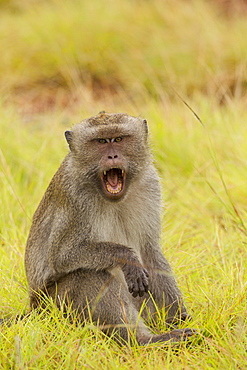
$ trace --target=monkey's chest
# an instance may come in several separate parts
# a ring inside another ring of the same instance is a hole
[[[91,228],[91,235],[94,241],[99,242],[108,242],[125,245],[132,248],[141,260],[141,247],[143,243],[143,229],[139,223],[134,221],[136,220],[131,217],[126,217],[120,216],[115,213],[107,213],[100,215],[92,221]]]

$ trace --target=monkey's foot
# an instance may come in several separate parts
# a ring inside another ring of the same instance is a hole
[[[161,335],[157,335],[152,337],[151,341],[148,343],[162,343],[166,344],[173,343],[177,343],[190,340],[192,336],[194,336],[198,334],[196,330],[194,329],[186,328],[184,329],[176,329]]]

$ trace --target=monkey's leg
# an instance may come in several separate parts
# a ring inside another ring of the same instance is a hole
[[[168,262],[160,251],[157,250],[153,251],[152,258],[150,258],[143,263],[149,274],[149,289],[155,302],[155,305],[152,300],[149,298],[147,294],[145,295],[147,299],[147,306],[150,313],[154,316],[157,311],[157,307],[160,311],[163,307],[167,313],[166,323],[174,323],[181,320],[185,320],[189,316],[185,307],[183,300],[182,295],[178,287],[170,266]],[[141,301],[138,297],[139,303]],[[145,317],[145,311],[144,314]]]
[[[165,308],[166,314],[166,322],[169,324],[173,323],[175,324],[179,321],[183,321],[187,318],[188,314],[183,301],[182,295],[177,285],[177,283],[171,272],[171,271],[157,269],[150,279],[150,290],[159,309],[160,308]]]
[[[82,270],[78,270],[61,279],[54,288],[49,288],[49,294],[56,300],[58,305],[63,300],[68,303],[72,303],[72,306],[77,312],[83,320],[91,317],[93,321],[98,323],[102,329],[106,334],[111,335],[114,331],[114,337],[121,343],[131,342],[131,338],[135,335],[138,343],[143,344],[158,342],[177,341],[185,340],[194,334],[190,329],[176,330],[160,335],[153,335],[149,329],[145,325],[141,318],[138,317],[138,312],[132,303],[132,296],[128,291],[126,283],[104,271],[95,272],[95,271],[86,272]]]

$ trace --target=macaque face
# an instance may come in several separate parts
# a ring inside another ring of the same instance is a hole
[[[95,144],[99,153],[101,153],[100,167],[99,172],[99,176],[101,181],[102,189],[104,196],[112,200],[117,200],[121,198],[125,193],[126,189],[126,175],[128,167],[126,161],[124,157],[124,144],[128,138],[123,136],[119,136],[112,138],[101,138],[97,139]]]
[[[84,177],[90,181],[92,187],[96,186],[104,198],[113,201],[121,200],[127,192],[129,185],[140,172],[143,166],[147,152],[147,137],[146,126],[141,119],[127,116],[126,121],[122,115],[120,123],[115,119],[103,124],[97,123],[97,115],[93,124],[86,120],[76,126],[75,130],[64,133],[70,146],[71,151],[77,163],[78,169]],[[102,114],[98,119],[102,118]]]

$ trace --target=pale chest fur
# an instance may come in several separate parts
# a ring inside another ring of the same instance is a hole
[[[91,235],[96,242],[110,242],[127,246],[133,249],[142,263],[142,256],[143,248],[148,239],[149,235],[159,235],[159,207],[154,207],[151,201],[148,201],[141,196],[136,196],[132,199],[130,197],[125,201],[114,204],[110,202],[106,203],[99,211],[94,219],[91,220]]]

